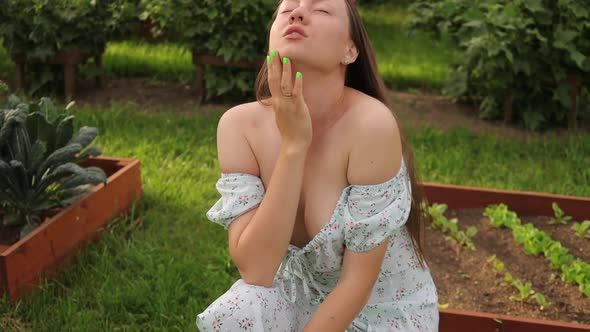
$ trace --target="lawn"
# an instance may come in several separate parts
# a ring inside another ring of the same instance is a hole
[[[393,89],[420,88],[426,88],[434,90],[440,90],[446,81],[449,73],[449,65],[455,56],[449,40],[436,41],[423,33],[417,32],[410,35],[404,25],[408,17],[407,12],[404,5],[383,5],[369,8],[361,8],[361,14],[376,53],[380,73],[388,86]]]
[[[97,126],[102,133],[95,143],[103,149],[104,155],[137,158],[141,160],[146,203],[127,220],[119,220],[99,243],[90,247],[82,256],[81,262],[44,287],[33,297],[12,308],[6,303],[0,304],[0,323],[16,319],[34,331],[161,331],[193,331],[195,315],[226,290],[239,276],[228,255],[226,232],[220,227],[207,221],[205,213],[218,197],[214,186],[220,172],[216,158],[215,131],[220,113],[204,109],[198,114],[181,116],[170,112],[144,113],[137,107],[114,103],[108,111],[92,107],[79,108],[76,112],[76,124]],[[590,182],[590,145],[581,143],[590,141],[590,135],[586,134],[570,139],[534,139],[523,141],[499,139],[492,136],[475,136],[465,128],[446,131],[424,128],[408,128],[408,134],[416,155],[420,174],[425,181],[538,191],[575,195],[590,196],[590,187],[581,184]],[[142,225],[134,229],[129,238],[125,230],[138,215],[143,219]]]

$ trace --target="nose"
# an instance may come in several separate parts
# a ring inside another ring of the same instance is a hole
[[[307,14],[305,14],[305,8],[302,7],[304,6],[300,6],[298,7],[292,11],[289,17],[289,23],[292,24],[296,22],[296,21],[300,21],[303,24],[307,23]]]

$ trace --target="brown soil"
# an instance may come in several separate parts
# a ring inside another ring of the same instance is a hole
[[[13,244],[17,242],[19,239],[22,226],[4,226],[4,224],[0,222],[0,245],[4,245],[8,246]]]
[[[511,230],[494,228],[483,214],[484,209],[468,209],[445,212],[448,218],[458,218],[461,228],[465,229],[470,226],[477,226],[478,232],[472,239],[476,247],[475,252],[463,247],[457,256],[454,246],[437,230],[428,225],[425,232],[426,254],[438,292],[440,304],[449,304],[449,308],[453,308],[534,318],[590,324],[590,298],[585,297],[575,284],[566,284],[561,281],[559,271],[551,270],[548,260],[543,256],[530,256],[525,254],[522,245],[515,241]],[[539,217],[519,216],[524,224],[531,222],[560,242],[575,256],[587,261],[590,248],[590,241],[575,237],[571,237],[568,233],[574,234],[569,225],[544,225],[549,218]],[[508,299],[512,295],[518,295],[518,291],[514,286],[501,287],[505,272],[509,272],[522,282],[531,281],[533,290],[544,295],[552,305],[542,310],[534,300],[528,303],[521,303]],[[494,254],[505,264],[505,270],[496,276],[491,265],[485,261]]]
[[[199,105],[191,86],[174,83],[155,82],[145,78],[116,78],[114,79],[106,79],[101,88],[96,88],[93,81],[78,82],[75,100],[77,104],[83,105],[104,106],[106,109],[112,102],[129,103],[139,106],[144,111],[156,111],[165,110],[169,112],[193,112],[197,110]]]
[[[418,127],[426,125],[436,128],[443,129],[449,129],[457,127],[461,127],[466,128],[477,134],[493,134],[500,137],[521,139],[552,136],[560,137],[567,136],[568,132],[566,128],[557,128],[542,133],[538,133],[526,130],[516,125],[506,125],[501,121],[491,121],[481,120],[478,116],[478,108],[470,104],[455,102],[453,98],[446,96],[425,92],[420,92],[417,94],[399,91],[392,91],[390,95],[394,110],[401,120],[404,126]],[[580,131],[590,132],[590,121],[579,120],[579,127]]]

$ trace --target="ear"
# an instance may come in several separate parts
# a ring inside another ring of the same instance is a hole
[[[357,58],[359,53],[358,50],[354,44],[351,44],[347,49],[345,52],[344,58],[341,62],[345,65],[348,65],[355,62]]]

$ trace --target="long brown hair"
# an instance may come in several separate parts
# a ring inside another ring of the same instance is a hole
[[[388,107],[396,120],[400,131],[402,151],[410,179],[412,192],[412,198],[411,209],[406,226],[412,238],[413,248],[423,269],[426,258],[423,249],[423,238],[424,224],[428,217],[422,210],[421,202],[424,198],[422,189],[418,184],[418,175],[415,167],[413,151],[405,136],[404,132],[398,117],[392,108],[385,85],[378,71],[374,50],[368,36],[360,15],[353,0],[344,0],[347,6],[350,24],[350,36],[359,53],[355,62],[347,66],[345,76],[345,85],[362,92],[379,100]],[[268,69],[265,61],[257,75],[255,91],[258,102],[268,105],[268,99],[271,95],[268,85]],[[271,22],[276,19],[278,7],[283,0],[279,0]]]

